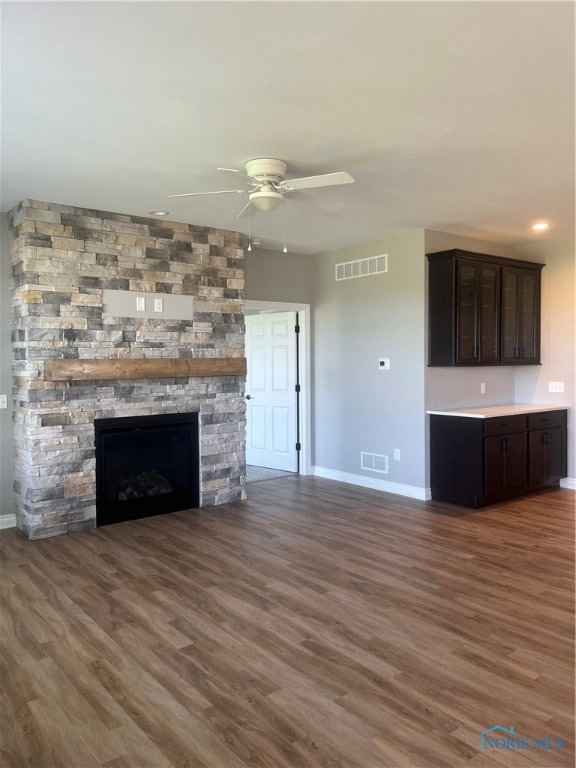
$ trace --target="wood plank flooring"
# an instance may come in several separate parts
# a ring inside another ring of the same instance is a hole
[[[242,768],[247,765],[263,768],[482,768],[574,765],[574,491],[555,490],[473,512],[435,502],[420,502],[315,478],[294,476],[251,485],[247,502],[150,518],[31,543],[14,529],[1,533],[1,764],[3,768]],[[499,724],[529,741],[528,749],[481,749],[479,733]],[[535,748],[532,740],[548,738],[564,740],[563,749]]]

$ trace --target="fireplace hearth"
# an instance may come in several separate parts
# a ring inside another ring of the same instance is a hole
[[[200,502],[198,413],[149,415],[94,420],[96,456],[96,521],[98,526],[160,514],[198,507]]]

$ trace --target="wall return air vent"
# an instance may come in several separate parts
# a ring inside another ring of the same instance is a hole
[[[388,474],[388,456],[366,452],[361,452],[361,469],[377,472],[384,474]]]
[[[381,254],[381,255],[335,264],[335,277],[336,281],[346,280],[350,279],[370,276],[387,272],[387,260],[388,254]]]

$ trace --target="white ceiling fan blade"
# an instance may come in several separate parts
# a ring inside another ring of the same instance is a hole
[[[312,188],[346,184],[355,182],[354,178],[346,172],[337,172],[333,173],[319,175],[285,180],[278,186],[289,191]]]
[[[247,191],[246,190],[234,189],[232,190],[224,190],[204,192],[190,193],[177,194],[173,194],[169,195],[169,198],[174,198],[195,196],[210,195],[237,193],[241,194]]]
[[[234,173],[238,177],[246,183],[251,186],[259,186],[257,181],[252,178],[242,171],[235,169],[218,167],[216,170],[222,172]]]
[[[240,212],[237,217],[237,219],[250,217],[254,215],[257,211],[257,210],[250,200],[246,205]]]

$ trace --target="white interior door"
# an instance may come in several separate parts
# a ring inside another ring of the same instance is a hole
[[[297,430],[296,382],[297,338],[295,331],[296,312],[290,311],[246,316],[246,345],[247,367],[246,395],[247,401],[247,464],[294,472],[298,471],[298,457],[296,448]]]

